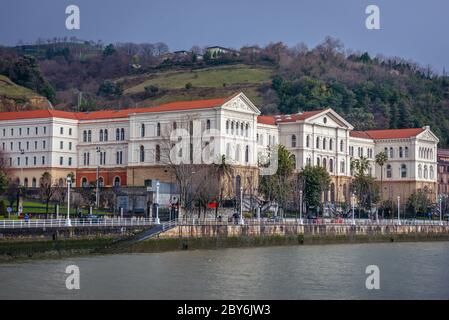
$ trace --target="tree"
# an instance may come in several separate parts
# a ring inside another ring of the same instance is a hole
[[[298,179],[302,185],[304,198],[304,202],[307,208],[307,212],[311,208],[316,208],[320,206],[323,192],[329,190],[329,186],[331,182],[329,174],[325,168],[320,166],[313,166],[307,165],[299,174]]]
[[[406,205],[408,213],[409,212],[413,212],[415,218],[418,214],[422,215],[427,214],[428,210],[428,209],[431,205],[431,201],[429,200],[429,196],[426,191],[420,190],[419,190],[410,195],[410,196],[407,200],[407,205]]]
[[[277,148],[278,164],[278,168],[276,174],[262,177],[259,187],[259,191],[265,195],[268,200],[276,203],[281,209],[285,208],[290,195],[291,187],[291,180],[295,165],[294,157],[284,146],[280,145],[274,147]]]
[[[231,192],[230,188],[232,188],[232,183],[228,183],[233,180],[232,179],[233,174],[234,170],[230,164],[226,162],[226,156],[222,155],[219,163],[214,164],[214,168],[215,174],[219,188],[218,193],[216,198],[217,204],[215,212],[215,218],[217,218],[218,212],[218,207],[223,203],[225,196],[225,191]],[[227,184],[224,184],[226,180]]]
[[[367,210],[371,209],[373,203],[377,203],[379,199],[379,192],[378,188],[375,183],[375,179],[370,175],[366,174],[367,171],[370,166],[368,159],[366,157],[362,157],[359,159],[351,159],[351,171],[355,171],[353,183],[352,183],[354,192],[359,200],[359,207]]]
[[[382,202],[383,186],[383,168],[385,164],[388,160],[388,156],[386,152],[379,152],[375,157],[375,161],[378,166],[379,164],[379,166],[381,170],[380,189],[380,199]]]
[[[45,202],[46,206],[46,218],[48,218],[49,206],[50,202],[52,199],[56,191],[52,183],[52,177],[50,173],[48,172],[44,172],[40,180],[40,194],[43,201]]]

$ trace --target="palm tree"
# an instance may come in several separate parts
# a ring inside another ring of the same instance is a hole
[[[381,203],[382,201],[382,197],[383,191],[382,187],[383,181],[383,168],[385,164],[388,160],[388,156],[386,152],[381,152],[376,155],[375,160],[376,164],[380,166],[381,170],[380,189],[381,190],[380,194],[381,198]]]

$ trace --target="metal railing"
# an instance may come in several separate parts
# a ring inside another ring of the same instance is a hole
[[[67,219],[41,219],[19,220],[0,220],[0,229],[56,228],[73,227],[147,227],[157,225],[155,219],[151,218],[105,218],[101,219],[71,219],[69,225]],[[350,225],[365,226],[395,226],[399,225],[408,226],[449,226],[449,221],[429,220],[418,220],[406,219],[399,221],[396,219],[392,220],[386,219],[375,220],[365,219],[336,219],[304,219],[301,221],[295,218],[275,219],[270,219],[265,218],[261,219],[243,219],[243,225],[336,225]],[[195,225],[237,225],[241,224],[240,219],[189,218],[182,218],[161,223],[161,233],[178,225],[184,226]]]
[[[155,225],[155,219],[139,218],[105,218],[103,219],[71,219],[69,224],[67,219],[41,219],[19,220],[0,220],[0,229],[15,229],[38,228],[52,228],[75,227],[123,227],[148,226]]]

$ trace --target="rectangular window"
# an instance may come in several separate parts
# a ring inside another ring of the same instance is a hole
[[[25,157],[25,165],[28,166],[28,157]]]
[[[42,156],[42,165],[45,165],[45,156]]]
[[[60,133],[62,136],[64,132],[64,128],[62,126],[60,129]]]
[[[46,131],[47,127],[43,127],[43,131],[45,135],[46,133],[47,129]]]
[[[22,128],[19,128],[19,134],[21,137],[22,133]]]
[[[29,150],[29,141],[27,141],[26,144],[26,149]]]
[[[38,127],[35,127],[35,134],[38,135]]]
[[[72,128],[69,128],[69,134],[71,137],[72,133]]]
[[[69,142],[69,150],[72,150],[72,142]]]
[[[60,157],[60,162],[59,160],[60,165],[63,165],[63,157]]]
[[[6,134],[6,129],[3,129],[3,136],[7,135]]]
[[[37,163],[37,157],[33,157],[33,165],[36,165]]]
[[[43,149],[46,149],[46,141],[43,141],[42,144],[43,145]]]
[[[68,165],[71,166],[72,166],[72,157],[69,157],[68,160]]]
[[[17,163],[19,167],[21,164],[21,160],[19,156],[17,159]]]
[[[60,141],[60,148],[62,151],[63,147],[63,141]]]
[[[27,128],[27,135],[30,135],[30,128]]]
[[[15,129],[11,128],[11,136],[15,135],[14,134],[14,130]]]
[[[37,146],[38,142],[36,141],[35,140],[34,145],[35,150],[37,150]]]

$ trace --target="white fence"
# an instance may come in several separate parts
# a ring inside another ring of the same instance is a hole
[[[101,219],[72,219],[69,224],[66,219],[44,219],[18,220],[0,220],[0,229],[17,229],[40,228],[91,227],[146,227],[156,225],[155,219],[151,218],[103,218]],[[408,225],[412,226],[417,225],[440,225],[449,226],[448,221],[430,220],[383,220],[355,219],[323,219],[305,220],[301,221],[294,218],[286,219],[243,219],[244,225],[274,224],[285,225],[353,225],[353,224],[361,226],[368,225],[377,226],[375,225],[383,226]],[[238,219],[205,219],[186,218],[182,219],[174,220],[162,223],[162,231],[164,231],[178,225],[237,225],[243,222]]]
[[[23,220],[0,220],[0,229],[15,229],[38,228],[51,228],[74,227],[119,227],[150,226],[155,224],[155,219],[135,218],[105,218],[103,219],[71,219],[69,224],[68,219],[32,219],[27,221]]]

